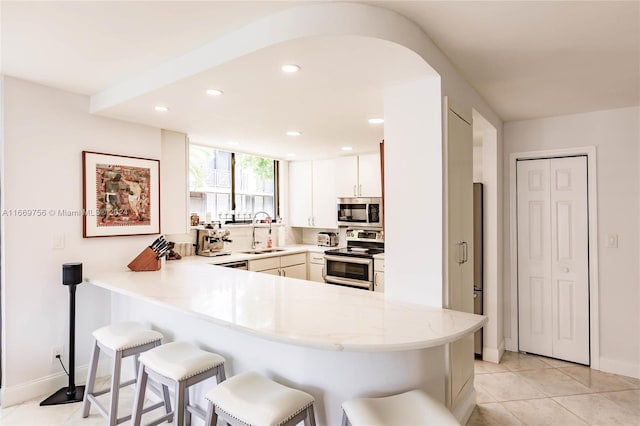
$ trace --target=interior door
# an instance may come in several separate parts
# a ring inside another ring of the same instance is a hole
[[[552,329],[551,259],[550,196],[550,160],[535,160],[533,161],[518,161],[517,166],[518,255],[519,340],[519,350],[546,356],[553,356],[551,335]]]
[[[517,161],[518,256],[519,348],[524,351],[589,365],[589,311],[587,161],[585,156]]]

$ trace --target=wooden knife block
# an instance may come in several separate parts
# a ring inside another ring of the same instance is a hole
[[[127,265],[130,270],[135,271],[157,271],[161,269],[161,263],[160,259],[157,259],[157,253],[147,246],[136,258]]]

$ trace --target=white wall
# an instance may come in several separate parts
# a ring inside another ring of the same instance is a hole
[[[640,188],[639,165],[640,123],[640,108],[634,107],[508,123],[504,125],[505,188],[509,185],[508,161],[510,153],[576,147],[595,146],[597,151],[598,250],[599,261],[600,335],[600,368],[606,371],[640,377],[640,277],[637,265],[640,257],[639,244]],[[513,282],[505,286],[505,332],[510,338],[513,325],[517,319],[509,304]],[[505,190],[504,241],[504,253],[509,253],[509,192]],[[606,248],[607,234],[617,234],[619,238],[619,248]],[[509,262],[504,262],[504,278],[510,277]]]
[[[89,115],[89,99],[13,78],[4,77],[4,141],[3,148],[4,166],[2,178],[3,210],[22,209],[44,209],[47,215],[40,217],[2,216],[2,405],[6,406],[66,386],[66,378],[56,362],[52,362],[51,349],[55,346],[65,346],[65,363],[68,352],[68,289],[61,285],[61,263],[77,261],[84,263],[84,277],[116,268],[123,268],[145,246],[153,240],[155,236],[119,237],[83,239],[81,217],[62,217],[48,211],[61,209],[78,210],[82,209],[81,151],[86,150],[152,158],[161,157],[160,130],[148,127]],[[95,328],[110,322],[110,294],[95,288],[79,285],[77,293],[76,367],[87,366],[91,343],[90,334]],[[52,241],[56,234],[64,236],[64,249],[52,249]],[[85,369],[78,368],[78,383],[85,380]]]
[[[188,220],[189,215],[188,210],[188,154],[189,146],[186,134],[167,130],[161,130],[161,147],[162,155],[160,169],[161,194],[160,199],[163,206],[161,214],[161,233],[166,234],[179,234],[188,232],[189,225]]]
[[[385,183],[385,296],[392,299],[443,307],[443,196],[442,100],[440,78],[434,78],[396,85],[385,88],[385,125],[384,129]]]

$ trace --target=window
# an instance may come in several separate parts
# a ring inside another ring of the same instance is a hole
[[[229,223],[250,223],[255,213],[261,211],[266,211],[274,220],[277,215],[277,164],[275,160],[246,154],[228,152],[200,145],[190,144],[190,153],[189,184],[190,190],[190,211],[199,215],[201,223],[220,220]]]

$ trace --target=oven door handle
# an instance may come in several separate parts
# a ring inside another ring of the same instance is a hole
[[[354,263],[368,265],[373,263],[372,259],[361,258],[348,256],[347,256],[324,255],[325,261],[332,261],[348,263]]]
[[[371,289],[372,284],[371,282],[367,282],[356,280],[342,278],[331,276],[326,276],[325,280],[328,283],[341,284],[358,287],[362,288]]]

